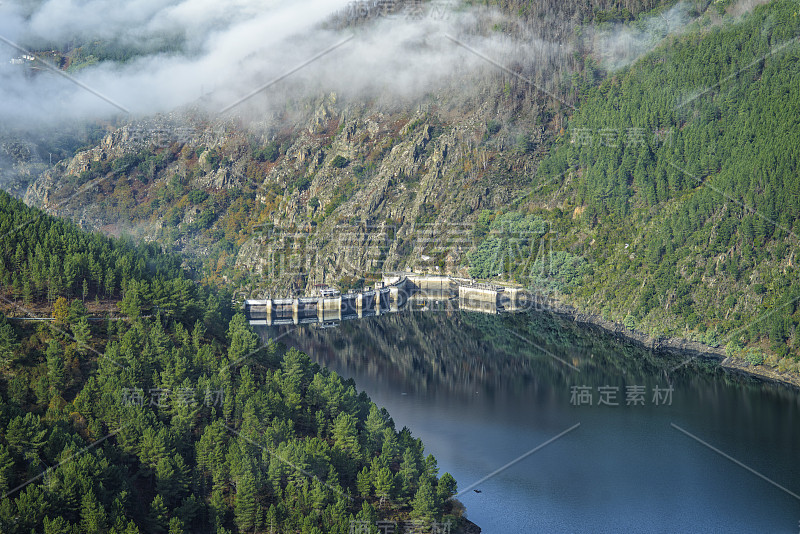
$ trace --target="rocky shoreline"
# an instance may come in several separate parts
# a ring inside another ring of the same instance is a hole
[[[780,373],[766,366],[749,364],[743,360],[727,357],[723,348],[719,347],[714,347],[698,342],[676,337],[654,337],[635,330],[630,330],[620,323],[607,320],[599,315],[582,312],[572,306],[551,298],[547,302],[544,310],[572,320],[577,323],[597,327],[618,337],[632,341],[645,348],[656,352],[661,351],[673,354],[687,355],[690,359],[703,359],[718,362],[720,366],[728,371],[745,375],[752,378],[800,389],[800,376],[792,373]]]
[[[462,534],[481,534],[482,530],[479,526],[465,518],[463,518],[464,526],[462,530]]]

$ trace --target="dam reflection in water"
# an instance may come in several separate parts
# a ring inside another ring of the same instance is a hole
[[[256,327],[263,339],[282,336],[280,340],[307,353],[321,365],[355,381],[379,406],[386,406],[398,428],[408,426],[439,461],[440,473],[452,472],[462,490],[579,423],[579,427],[494,476],[460,497],[469,518],[488,532],[796,532],[800,513],[800,501],[680,431],[681,428],[794,493],[800,493],[800,405],[795,391],[729,374],[713,363],[651,352],[602,332],[543,313],[490,315],[451,310],[437,313],[403,311],[339,324],[337,328],[310,326]]]

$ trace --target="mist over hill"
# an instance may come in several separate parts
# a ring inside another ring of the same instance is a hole
[[[195,2],[131,3],[100,27],[91,18],[104,4],[18,3],[0,7],[11,14],[13,39],[52,58],[59,68],[96,90],[100,97],[57,75],[6,70],[5,126],[10,130],[2,171],[6,186],[33,204],[97,230],[164,243],[180,252],[211,283],[233,284],[242,295],[288,294],[323,282],[354,288],[376,279],[382,271],[408,268],[480,278],[497,276],[550,291],[565,302],[655,336],[679,336],[729,348],[729,353],[782,371],[796,369],[794,285],[795,211],[791,202],[796,164],[792,142],[775,140],[776,131],[791,137],[796,23],[792,2],[510,2],[490,3],[362,3],[308,2],[262,5],[242,2],[220,8]],[[45,151],[31,131],[56,132],[75,119],[86,125],[81,135],[64,136]],[[47,23],[68,12],[59,29]],[[547,232],[527,232],[543,220]],[[770,128],[754,127],[767,116]]]

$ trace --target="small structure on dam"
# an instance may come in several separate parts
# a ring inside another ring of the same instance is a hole
[[[318,287],[315,296],[282,299],[246,300],[244,304],[245,312],[251,324],[272,326],[294,324],[312,324],[331,325],[339,321],[360,318],[394,312],[409,308],[417,310],[436,309],[457,309],[487,313],[496,313],[520,311],[528,308],[532,300],[530,294],[524,289],[443,276],[424,275],[409,273],[388,273],[375,287],[355,292],[341,293],[334,289],[323,286]]]

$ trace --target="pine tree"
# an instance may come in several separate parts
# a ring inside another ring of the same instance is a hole
[[[362,504],[361,510],[357,514],[355,519],[364,523],[365,524],[370,526],[370,532],[372,532],[378,519],[377,511],[375,509],[371,504],[366,501],[365,500]]]
[[[132,281],[128,286],[124,294],[123,298],[118,305],[122,313],[133,320],[137,319],[141,314],[142,306],[138,284]]]
[[[382,500],[391,499],[394,487],[394,477],[391,471],[388,467],[381,467],[374,476],[375,481],[374,482],[376,494]]]
[[[116,281],[116,273],[112,267],[108,267],[104,279],[104,286],[105,296],[109,297],[113,296],[117,286]]]
[[[142,441],[139,450],[139,457],[141,462],[152,468],[156,468],[160,460],[166,456],[167,452],[167,429],[163,427],[157,431],[151,427],[146,427],[142,434]]]
[[[191,467],[187,465],[182,456],[178,452],[172,457],[172,462],[175,470],[174,483],[174,489],[178,498],[181,499],[188,493],[191,480]]]
[[[357,481],[356,485],[359,493],[363,498],[366,498],[370,495],[372,486],[372,480],[368,466],[364,466],[357,476]]]
[[[359,447],[357,436],[356,423],[356,418],[348,413],[340,413],[334,421],[333,432],[334,442],[336,447],[344,451],[351,452],[353,456],[358,457]]]
[[[236,524],[240,531],[247,532],[259,528],[259,512],[256,500],[256,490],[253,475],[247,471],[237,484],[237,489],[235,505],[235,518]]]
[[[229,324],[229,328],[227,334],[229,342],[228,357],[231,362],[238,361],[253,352],[258,345],[258,335],[251,330],[244,315],[240,313],[235,315]]]
[[[166,532],[168,527],[168,513],[167,508],[161,495],[156,495],[151,504],[147,519],[148,527],[148,532],[153,532],[158,534]]]
[[[141,534],[141,532],[133,520],[129,521],[124,531],[121,532],[121,534]]]
[[[22,295],[23,301],[25,305],[30,305],[33,301],[33,290],[30,279],[26,278],[23,282]]]
[[[40,417],[28,411],[24,417],[18,416],[12,419],[8,424],[5,437],[12,451],[20,455],[32,454],[35,456],[37,452],[45,443],[47,434],[47,429],[43,427]]]
[[[74,528],[64,518],[58,517],[51,519],[45,516],[43,525],[44,529],[44,534],[72,534]]]
[[[439,471],[436,459],[431,453],[425,458],[424,465],[424,473],[432,483],[436,480]]]
[[[277,530],[279,522],[278,519],[278,513],[276,507],[272,503],[266,513],[264,526],[270,534],[273,534],[279,530]]]
[[[181,520],[176,517],[170,518],[168,529],[168,534],[184,534],[184,526]]]
[[[426,521],[433,521],[438,513],[438,509],[435,495],[428,477],[423,477],[420,484],[420,487],[414,498],[412,508],[412,517]]]
[[[93,491],[89,490],[83,497],[81,505],[81,531],[90,534],[100,534],[104,532],[107,527],[106,522],[107,521],[105,511],[98,501]]]
[[[171,506],[177,501],[177,494],[175,480],[175,472],[170,458],[165,456],[160,459],[157,464],[155,473],[156,481],[156,490],[159,495],[163,497],[165,504]]]
[[[200,512],[203,507],[203,505],[193,493],[183,500],[180,507],[175,510],[175,516],[181,519],[182,523],[185,525],[191,525]]]
[[[6,318],[0,313],[0,370],[9,367],[20,353],[20,344],[15,333],[14,329],[11,324],[5,322]]]
[[[328,490],[318,478],[312,479],[310,497],[311,506],[316,510],[323,510],[328,499]]]
[[[91,335],[87,317],[81,317],[76,323],[72,324],[71,330],[77,347],[77,350],[82,353],[86,352],[88,348],[88,343]]]
[[[211,518],[212,526],[215,531],[219,530],[225,523],[228,508],[221,489],[213,489],[209,505]]]
[[[13,481],[13,476],[14,462],[9,450],[6,446],[0,444],[0,495],[5,494],[5,492],[9,490]]]
[[[63,389],[65,378],[64,361],[61,347],[57,340],[53,339],[50,342],[46,351],[46,356],[48,371],[48,380],[52,395],[60,395]]]
[[[392,429],[387,427],[383,431],[381,454],[381,458],[387,463],[393,463],[400,450],[399,447],[397,437],[395,433]]]
[[[416,489],[417,482],[419,478],[419,470],[417,465],[416,456],[410,447],[404,450],[403,459],[400,468],[399,474],[401,478],[401,490],[403,498],[410,498]]]
[[[379,451],[382,445],[384,434],[384,430],[387,426],[383,416],[376,405],[373,402],[370,407],[370,411],[366,420],[365,425],[370,454]]]
[[[206,329],[201,321],[198,319],[195,323],[192,333],[192,340],[193,346],[196,352],[200,350],[201,345],[206,332]]]
[[[457,493],[457,483],[453,476],[449,473],[445,472],[439,480],[437,487],[437,495],[440,502],[444,503]]]

